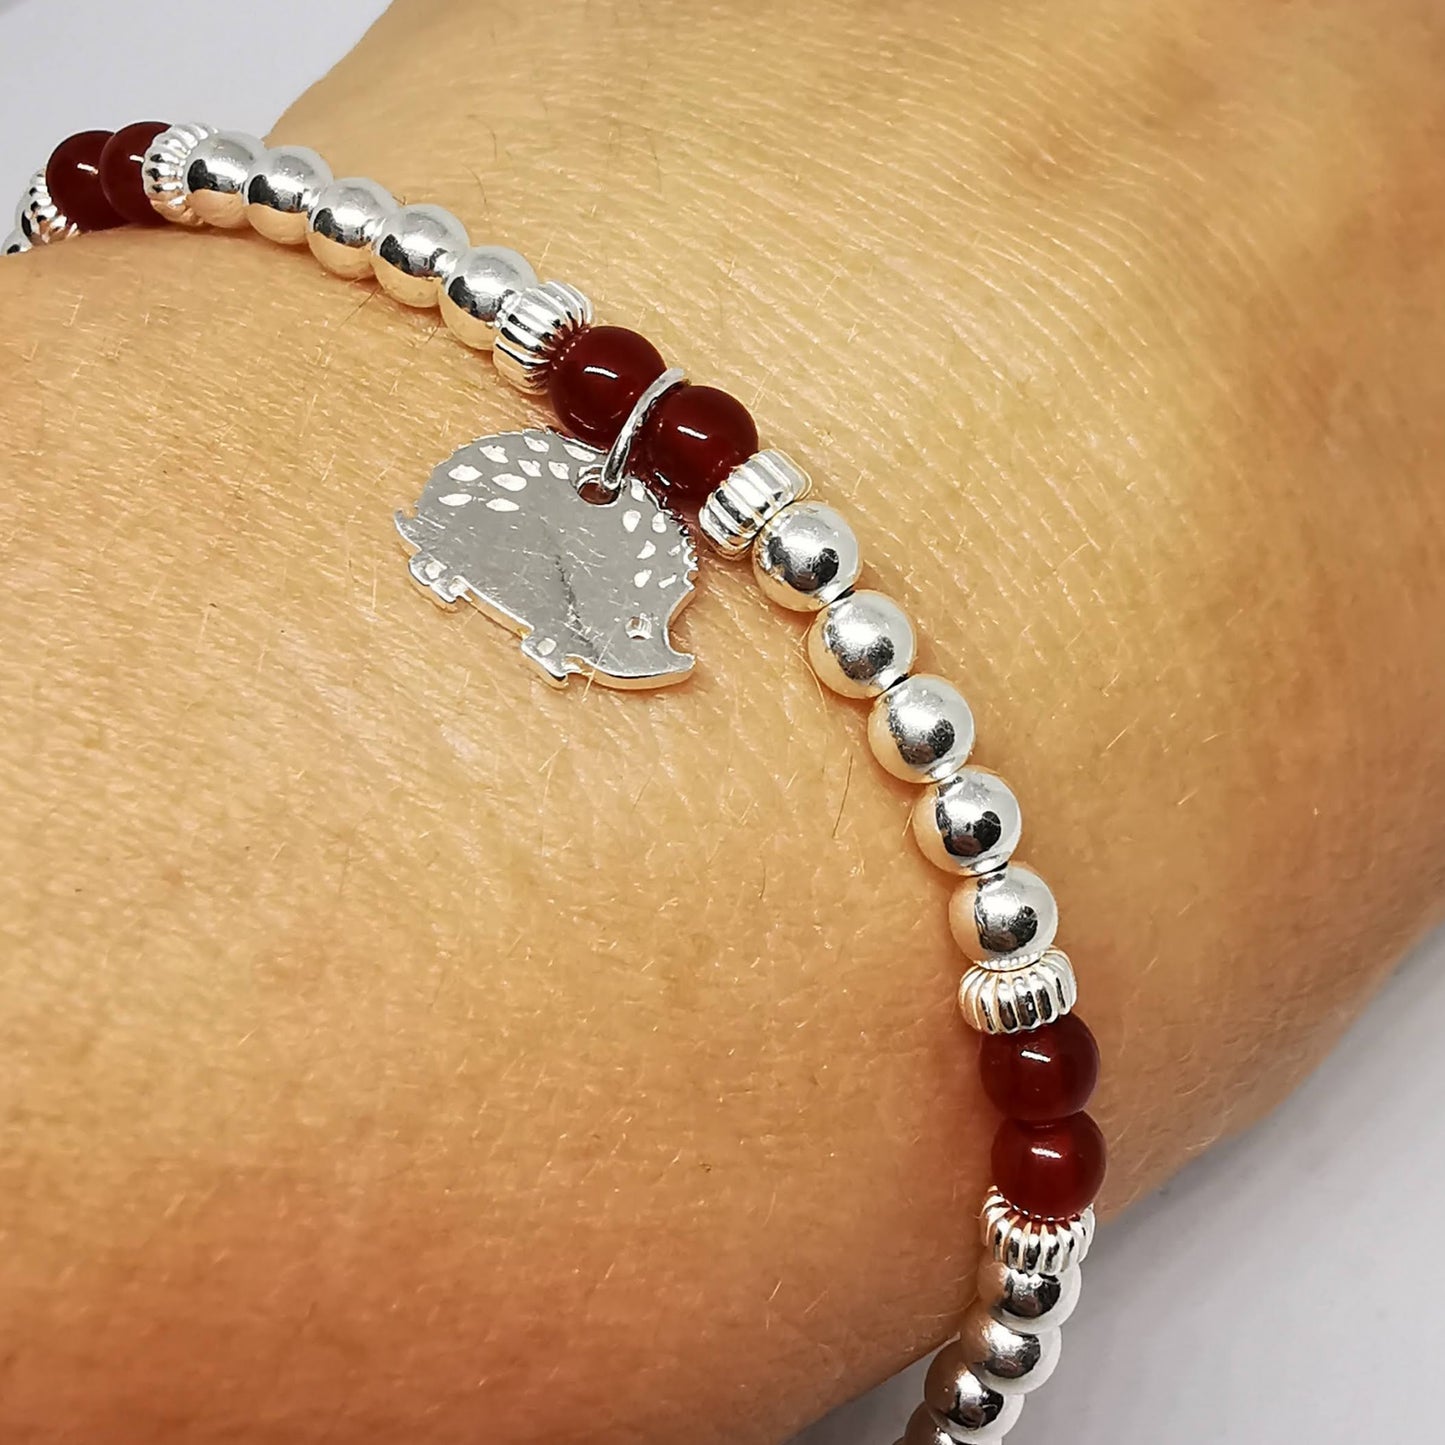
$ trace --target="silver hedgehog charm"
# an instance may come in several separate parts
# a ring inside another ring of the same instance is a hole
[[[584,673],[611,687],[638,688],[668,685],[686,678],[695,659],[673,648],[667,632],[672,617],[692,598],[697,555],[687,529],[638,480],[628,477],[612,500],[592,502],[578,488],[601,468],[605,453],[549,430],[533,429],[482,438],[461,448],[432,472],[412,515],[396,513],[397,530],[411,549],[410,573],[439,603],[450,607],[465,595],[481,610],[521,636],[521,650],[553,685],[564,686],[570,673]]]

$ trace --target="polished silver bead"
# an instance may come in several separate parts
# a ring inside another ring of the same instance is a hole
[[[16,229],[7,235],[0,247],[0,254],[7,256],[21,254],[32,249],[31,243],[20,230]]]
[[[949,915],[953,936],[968,959],[1008,970],[1040,956],[1054,940],[1058,924],[1057,905],[1049,888],[1039,876],[1026,867],[1011,863],[993,872],[963,882],[950,900]]]
[[[33,173],[16,207],[15,214],[15,228],[31,246],[49,245],[66,240],[77,234],[78,229],[56,206],[49,193],[43,168]]]
[[[1060,1353],[1061,1335],[1057,1329],[1041,1329],[1036,1332],[1019,1330],[996,1319],[987,1304],[979,1300],[965,1317],[960,1333],[961,1356],[984,1385],[1004,1395],[1023,1395],[1043,1385],[1056,1369]]]
[[[923,1392],[925,1408],[933,1412],[934,1422],[944,1428],[943,1439],[964,1442],[994,1442],[1002,1440],[1018,1419],[1023,1403],[1021,1395],[1004,1393],[991,1387],[972,1370],[961,1340],[956,1340],[940,1349],[926,1372]],[[922,1433],[917,1440],[932,1445],[931,1436]],[[905,1435],[910,1445],[914,1445],[914,1436]]]
[[[878,762],[894,776],[909,782],[937,781],[957,771],[966,762],[973,745],[975,733],[973,715],[960,691],[945,679],[929,674],[916,674],[903,679],[876,699],[871,709],[868,727],[869,743]]]
[[[498,371],[517,389],[535,395],[545,390],[551,364],[565,340],[577,330],[592,323],[594,313],[591,301],[581,292],[566,283],[550,281],[521,290],[503,304],[497,315],[493,358]]]
[[[386,220],[397,208],[395,197],[377,182],[366,178],[353,177],[333,181],[321,189],[310,209],[306,222],[306,239],[309,249],[323,267],[334,274],[353,280],[372,276],[372,245]]]
[[[441,287],[440,310],[444,323],[464,344],[479,350],[491,350],[495,342],[498,316],[504,305],[520,292],[537,284],[537,276],[529,262],[516,251],[500,246],[475,246],[463,253]]]
[[[806,612],[818,611],[853,589],[862,569],[859,546],[852,528],[837,511],[818,502],[800,502],[787,507],[761,528],[753,549],[754,572],[759,588],[769,600],[791,610]]]
[[[330,167],[316,151],[302,146],[281,146],[266,150],[251,167],[243,187],[244,214],[251,227],[260,234],[277,243],[299,245],[306,239],[308,216],[321,191],[333,179]]]
[[[1059,949],[1049,949],[1042,956],[1019,968],[1004,971],[974,964],[964,975],[959,988],[959,1008],[966,1022],[981,1033],[1008,1034],[1029,1031],[1056,1021],[1072,1010],[1077,1000],[1077,983],[1069,958]]]
[[[982,1240],[995,1259],[1026,1273],[1059,1274],[1084,1260],[1093,1241],[1095,1230],[1095,1215],[1092,1205],[1069,1219],[1042,1219],[1019,1210],[994,1188],[986,1198],[980,1217]]]
[[[915,643],[912,626],[899,606],[881,593],[864,590],[851,593],[829,604],[810,627],[806,644],[808,659],[820,681],[839,695],[856,698],[876,696],[904,679],[914,659]]]
[[[256,137],[237,131],[217,131],[200,140],[190,152],[182,173],[187,205],[192,213],[207,225],[234,230],[246,224],[243,193],[247,177],[266,148]]]
[[[699,527],[715,549],[724,557],[735,558],[745,554],[763,527],[786,508],[805,497],[811,488],[809,475],[782,451],[770,449],[758,452],[732,470],[719,486],[707,497],[699,511]]]
[[[385,219],[372,245],[372,269],[384,292],[406,305],[424,309],[438,305],[443,277],[447,276],[469,244],[463,223],[442,207],[429,204],[403,205]]]
[[[204,224],[201,217],[191,207],[185,179],[185,172],[193,151],[200,142],[217,133],[214,127],[198,123],[182,123],[168,127],[152,139],[142,165],[143,185],[152,206],[166,221],[192,227]]]
[[[915,838],[925,858],[947,873],[977,876],[996,870],[1008,861],[1020,838],[1022,822],[1018,800],[1003,780],[989,770],[966,767],[928,788],[913,807],[912,825]]]
[[[1024,1332],[1059,1328],[1072,1316],[1081,1294],[1082,1272],[1076,1263],[1057,1274],[1031,1273],[1017,1269],[986,1255],[977,1270],[978,1297],[1001,1323]]]

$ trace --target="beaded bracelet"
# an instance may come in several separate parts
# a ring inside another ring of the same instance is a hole
[[[370,179],[336,179],[317,153],[203,125],[140,122],[116,132],[84,131],[62,142],[22,196],[6,255],[127,223],[252,228],[277,243],[307,244],[325,269],[350,280],[370,278],[409,307],[439,307],[444,323],[465,345],[491,353],[500,372],[522,392],[548,396],[565,431],[536,428],[471,441],[434,469],[412,514],[396,514],[414,580],[446,606],[467,599],[521,636],[521,650],[548,682],[561,687],[574,672],[614,687],[658,686],[684,679],[694,659],[672,647],[668,625],[692,592],[698,557],[678,506],[696,508],[699,529],[723,558],[750,557],[759,589],[781,607],[812,616],[805,651],[818,680],[844,698],[869,700],[868,744],[888,773],[920,786],[911,826],[925,858],[958,882],[949,905],[950,928],[969,963],[958,992],[963,1019],[980,1034],[983,1090],[1004,1116],[991,1152],[994,1183],[984,1202],[978,1293],[956,1339],[936,1355],[900,1445],[999,1441],[1059,1359],[1059,1329],[1075,1307],[1105,1165],[1103,1136],[1084,1110],[1098,1078],[1098,1046],[1073,1009],[1077,983],[1068,956],[1053,946],[1058,916],[1051,890],[1033,871],[1009,861],[1022,832],[1018,800],[995,773],[966,765],[974,738],[973,714],[957,689],[941,677],[913,672],[916,637],[906,614],[882,593],[859,588],[860,548],[848,523],[832,508],[807,500],[809,476],[781,450],[762,450],[749,412],[725,391],[688,384],[639,333],[594,323],[591,301],[568,284],[541,281],[522,256],[499,246],[471,246],[461,222],[436,205],[403,205]]]

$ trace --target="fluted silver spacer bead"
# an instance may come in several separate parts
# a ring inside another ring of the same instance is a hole
[[[76,234],[78,229],[56,206],[49,193],[44,169],[39,169],[32,176],[16,207],[15,226],[23,238],[32,246],[55,244]]]
[[[1054,1372],[1060,1355],[1061,1335],[1058,1329],[1023,1330],[997,1320],[986,1303],[978,1300],[966,1315],[960,1331],[961,1354],[979,1380],[986,1386],[1004,1395],[1022,1395],[1040,1387]]]
[[[1068,958],[1060,949],[1050,949],[1037,959],[1021,968],[1005,971],[979,965],[972,966],[964,975],[959,988],[959,1008],[966,1022],[977,1031],[990,1034],[1010,1034],[1028,1031],[1056,1021],[1072,1010],[1077,999],[1076,975]]]
[[[31,243],[18,228],[6,236],[3,243],[0,243],[0,254],[7,256],[21,254],[32,249]]]
[[[188,209],[205,224],[224,229],[235,229],[246,225],[243,190],[252,168],[265,152],[265,147],[257,137],[238,131],[214,131],[198,141],[188,154],[181,173]]]
[[[192,227],[205,224],[189,205],[189,194],[184,181],[185,170],[195,146],[217,132],[214,127],[198,123],[184,123],[171,126],[154,137],[147,150],[142,169],[144,188],[153,208],[167,221]]]
[[[244,213],[246,219],[256,232],[279,244],[300,245],[306,240],[309,213],[321,192],[333,179],[330,166],[315,150],[302,146],[280,146],[267,149],[251,167],[243,187]]]
[[[1095,1215],[1092,1206],[1070,1219],[1045,1219],[1032,1216],[1017,1209],[995,1188],[988,1194],[981,1216],[983,1242],[997,1260],[1026,1273],[1059,1274],[1086,1258],[1095,1233]]]
[[[808,474],[780,450],[762,450],[735,468],[707,498],[699,511],[699,526],[714,548],[726,558],[743,557],[763,527],[784,508],[808,495],[811,483]]]
[[[511,384],[523,392],[538,394],[545,389],[550,365],[564,340],[578,329],[591,324],[594,313],[592,303],[583,293],[566,283],[551,281],[524,289],[509,299],[497,316],[493,356],[498,370]]]

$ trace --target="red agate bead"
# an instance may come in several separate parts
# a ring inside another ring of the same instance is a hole
[[[102,151],[113,133],[103,130],[77,132],[60,143],[51,155],[45,170],[46,185],[52,200],[60,212],[82,231],[97,231],[121,225],[124,218],[107,199],[102,188],[99,170]]]
[[[162,224],[162,219],[150,202],[145,189],[143,171],[145,155],[153,139],[168,126],[166,122],[144,121],[130,124],[115,132],[105,143],[99,155],[99,180],[106,202],[128,223],[141,225]]]
[[[650,415],[637,442],[639,468],[657,480],[667,497],[697,506],[733,469],[757,452],[758,436],[755,423],[746,408],[730,394],[713,387],[684,384],[663,395]]]
[[[1089,1115],[1081,1112],[1053,1122],[1031,1123],[1009,1118],[1000,1126],[991,1151],[995,1186],[1013,1206],[1031,1215],[1048,1218],[1067,1218],[1078,1214],[1095,1199],[1104,1180],[1106,1168],[1106,1147],[1101,1131]]]
[[[549,367],[548,393],[561,424],[582,440],[599,447],[609,447],[645,390],[666,369],[662,356],[647,338],[626,328],[614,326],[588,326],[575,333]]]
[[[1097,1084],[1100,1062],[1098,1046],[1088,1026],[1072,1012],[1055,1022],[1027,1032],[984,1036],[980,1053],[980,1073],[984,1090],[996,1107],[1007,1117],[1028,1122],[1054,1121],[1084,1110]]]

